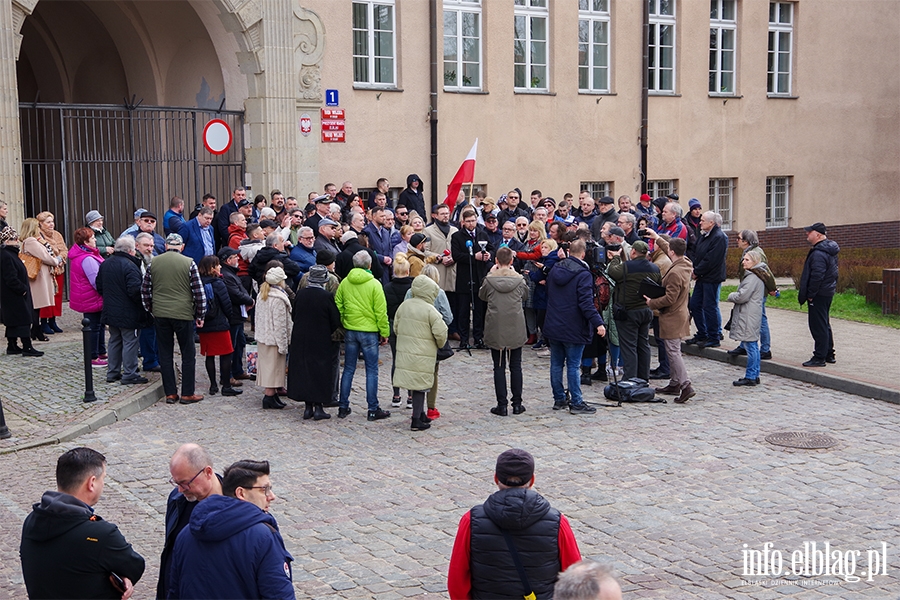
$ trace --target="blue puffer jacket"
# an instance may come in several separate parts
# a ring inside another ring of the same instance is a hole
[[[295,599],[291,571],[292,556],[286,550],[274,518],[253,504],[230,497],[213,495],[199,503],[191,514],[189,526],[183,529],[176,539],[168,585],[168,598],[244,598]]]
[[[586,345],[592,342],[595,329],[604,323],[593,302],[593,279],[586,263],[572,256],[558,262],[547,277],[547,313],[544,325],[545,336],[549,339],[561,342]]]

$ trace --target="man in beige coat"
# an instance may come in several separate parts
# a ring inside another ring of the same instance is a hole
[[[427,237],[425,253],[433,253],[443,257],[436,264],[440,277],[440,286],[446,293],[450,306],[455,309],[458,304],[455,291],[456,273],[457,267],[450,254],[451,236],[459,229],[449,224],[451,209],[444,203],[434,205],[432,209],[432,224],[425,228],[424,232]],[[460,337],[458,331],[456,314],[449,327],[450,334],[449,339],[459,341]]]
[[[484,279],[479,291],[479,296],[486,304],[484,343],[491,349],[497,406],[490,409],[492,413],[499,416],[508,416],[506,373],[507,359],[509,364],[513,414],[517,415],[526,411],[522,403],[523,381],[521,360],[523,347],[528,337],[522,304],[529,291],[523,276],[512,268],[514,253],[508,246],[501,246],[496,252],[495,265]]]
[[[690,284],[693,266],[690,260],[685,256],[686,248],[686,241],[677,237],[669,241],[668,254],[673,263],[662,279],[662,284],[666,290],[666,295],[656,299],[644,298],[651,309],[659,311],[659,333],[669,360],[670,372],[670,381],[666,387],[656,389],[657,393],[677,395],[676,403],[683,403],[695,395],[685,367],[681,352],[681,339],[690,336],[690,316],[688,305]]]

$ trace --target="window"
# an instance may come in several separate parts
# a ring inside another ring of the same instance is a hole
[[[675,0],[648,0],[650,8],[649,41],[649,91],[674,93],[675,69]]]
[[[792,182],[790,177],[768,177],[766,181],[766,228],[784,227],[788,227],[789,215],[789,195]]]
[[[768,95],[791,95],[792,61],[793,3],[781,2],[771,2],[769,8],[768,43]]]
[[[676,188],[674,180],[652,180],[647,182],[647,193],[653,198],[665,197],[674,192]]]
[[[548,78],[548,29],[549,13],[547,7],[547,0],[515,0],[514,25],[514,85],[517,90],[547,90],[549,85]]]
[[[711,0],[710,15],[709,85],[709,94],[735,94],[735,56],[737,23],[736,18],[736,0]]]
[[[608,181],[601,182],[580,182],[580,191],[586,191],[590,193],[591,197],[596,200],[605,196],[612,196],[612,182]]]
[[[587,91],[608,92],[610,88],[609,83],[609,41],[610,17],[608,5],[608,0],[579,0],[579,10],[578,47],[579,55],[578,86],[580,91]]]
[[[353,2],[352,11],[354,83],[394,87],[396,83],[394,0],[378,0],[380,1]]]
[[[459,89],[480,90],[482,78],[481,69],[481,0],[444,0],[443,24],[444,30],[443,38],[444,48],[444,89]]]
[[[722,230],[730,230],[732,227],[732,213],[734,197],[735,179],[710,179],[709,186],[709,206],[711,210],[720,214],[723,221]]]

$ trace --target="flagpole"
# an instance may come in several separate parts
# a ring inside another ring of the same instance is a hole
[[[472,203],[472,192],[474,183],[472,182],[470,182],[469,189],[469,195],[468,197],[470,205],[474,205]]]

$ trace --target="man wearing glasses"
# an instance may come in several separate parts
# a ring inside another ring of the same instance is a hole
[[[223,496],[213,495],[195,509],[190,518],[190,525],[179,534],[174,549],[168,588],[168,598],[295,598],[291,568],[292,556],[287,552],[275,519],[268,512],[271,502],[276,499],[269,477],[270,469],[268,461],[241,460],[225,469],[222,485]]]
[[[166,598],[168,575],[172,560],[172,553],[177,536],[189,522],[192,512],[199,502],[212,495],[223,495],[221,477],[214,473],[211,459],[205,449],[196,444],[188,443],[179,447],[171,458],[169,469],[171,476],[168,482],[175,487],[170,494],[168,499],[165,519],[166,527],[163,550],[160,561],[160,573],[157,588],[157,598]]]
[[[501,226],[509,219],[515,222],[516,218],[522,216],[530,219],[530,210],[520,202],[520,195],[518,191],[512,190],[506,194],[507,207],[501,210],[498,214],[498,220]]]

